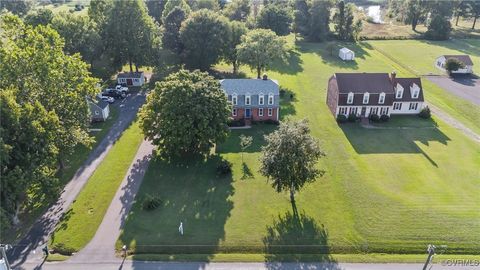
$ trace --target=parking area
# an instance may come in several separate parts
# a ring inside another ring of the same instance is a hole
[[[460,97],[465,99],[477,105],[480,105],[480,77],[473,75],[464,75],[452,78],[445,76],[426,76],[427,79],[449,92]]]

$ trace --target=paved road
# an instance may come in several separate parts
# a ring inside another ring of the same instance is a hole
[[[50,206],[46,212],[35,222],[30,230],[25,237],[18,242],[14,244],[13,249],[8,253],[8,257],[14,266],[31,260],[38,262],[41,258],[41,249],[44,245],[53,231],[63,213],[68,209],[92,174],[105,157],[111,148],[113,144],[134,119],[140,106],[145,102],[145,94],[133,94],[119,104],[119,114],[117,122],[113,124],[110,130],[106,136],[90,154],[87,160],[78,170],[70,182],[65,187],[60,197],[56,203]]]
[[[82,270],[86,269],[105,270],[201,270],[292,270],[382,270],[421,270],[424,264],[400,264],[396,263],[388,264],[362,264],[342,263],[338,264],[316,263],[224,263],[197,263],[193,262],[189,263],[173,262],[148,262],[128,261],[120,262],[96,263],[47,263],[37,268],[33,265],[25,265],[24,267],[15,269],[22,270],[40,269],[49,270]],[[439,264],[434,264],[430,270],[480,270],[479,266],[443,266]]]
[[[480,105],[480,78],[473,75],[465,75],[463,76],[457,76],[453,79],[447,76],[426,76],[426,78],[435,84],[449,92],[473,103],[473,104]]]

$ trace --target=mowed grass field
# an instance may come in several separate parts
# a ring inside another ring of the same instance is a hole
[[[277,79],[282,87],[294,94],[293,100],[282,102],[281,117],[308,118],[312,133],[319,141],[327,156],[317,165],[327,173],[314,183],[306,185],[297,195],[298,218],[293,217],[288,194],[276,193],[265,178],[258,173],[260,149],[264,135],[274,130],[276,126],[256,125],[250,130],[234,130],[227,141],[216,148],[218,156],[205,160],[188,160],[181,163],[167,164],[157,160],[151,163],[117,246],[125,244],[141,258],[146,253],[170,253],[169,259],[190,259],[181,253],[202,253],[191,257],[195,260],[212,259],[216,253],[262,253],[266,261],[301,260],[305,257],[285,253],[316,253],[315,260],[330,260],[329,254],[390,253],[425,254],[426,244],[447,245],[446,253],[479,254],[480,228],[480,146],[438,119],[424,120],[414,117],[393,117],[384,129],[366,129],[356,124],[338,125],[325,104],[327,80],[335,72],[388,72],[396,69],[398,77],[413,76],[410,72],[376,50],[368,43],[348,46],[356,51],[357,60],[353,63],[344,63],[328,50],[326,44],[300,43],[290,55],[287,65],[280,65],[268,73],[270,78]],[[159,209],[147,212],[141,209],[141,202],[146,193],[159,195],[164,202]],[[220,178],[216,175],[215,168],[220,156],[234,163],[232,177]],[[254,143],[243,155],[243,165],[238,138],[240,134],[254,136]],[[430,88],[425,86],[427,100],[433,96],[441,100],[440,94],[430,92]],[[177,233],[180,222],[184,224],[185,236]],[[396,41],[402,50],[408,50],[403,41]],[[245,67],[241,70],[252,77],[252,73]],[[227,65],[218,69],[231,69]]]

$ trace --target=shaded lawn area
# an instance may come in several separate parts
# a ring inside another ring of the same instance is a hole
[[[368,72],[386,72],[396,69],[399,77],[412,75],[366,44],[353,44],[348,47],[361,53],[353,67],[330,55],[327,44],[299,43],[297,47],[300,69],[295,67],[287,72],[284,68],[268,72],[269,77],[279,80],[280,85],[294,94],[294,99],[288,102],[292,109],[289,116],[297,119],[308,118],[312,132],[327,155],[317,165],[327,173],[315,182],[307,185],[296,195],[298,216],[294,217],[288,194],[276,192],[259,172],[259,150],[263,142],[263,135],[275,130],[273,126],[259,125],[249,130],[234,130],[227,141],[217,146],[216,153],[234,164],[232,178],[217,178],[215,168],[218,157],[205,161],[192,161],[184,165],[153,162],[150,166],[131,212],[116,247],[126,244],[135,253],[132,258],[143,258],[151,253],[163,254],[173,259],[198,260],[213,260],[224,253],[263,254],[263,259],[270,262],[280,259],[299,261],[311,259],[313,253],[316,260],[335,261],[333,254],[391,253],[398,254],[424,254],[426,244],[447,245],[449,253],[478,254],[480,211],[480,198],[477,193],[480,182],[480,146],[438,119],[423,120],[416,117],[404,118],[393,118],[380,129],[366,129],[356,124],[338,125],[325,104],[327,80],[335,72],[363,71]],[[141,210],[140,204],[146,193],[158,194],[164,201],[160,208],[150,212]],[[254,136],[254,143],[243,155],[243,165],[238,140],[240,134]],[[178,225],[184,220],[185,236],[179,236]],[[255,76],[247,67],[240,70],[251,77]],[[311,256],[296,256],[299,249]],[[245,165],[251,174],[245,178]],[[232,67],[220,66],[224,71]],[[396,129],[406,126],[411,129]]]
[[[63,187],[71,180],[76,172],[85,161],[90,153],[103,139],[116,121],[118,117],[119,111],[117,107],[111,106],[110,109],[110,114],[106,122],[102,122],[92,123],[90,129],[100,129],[100,131],[93,131],[89,134],[94,137],[95,141],[90,147],[79,145],[76,147],[71,156],[68,157],[65,163],[65,168],[57,173],[57,178],[58,176],[60,186]],[[44,213],[48,206],[56,200],[50,201],[45,201],[42,197],[31,201],[35,202],[25,207],[24,213],[20,216],[23,226],[14,231],[10,231],[2,233],[2,239],[8,242],[12,242],[21,237],[24,233],[30,229],[30,227],[37,218]]]
[[[72,252],[76,252],[82,248],[91,240],[100,224],[109,205],[121,182],[126,174],[131,163],[143,138],[137,122],[134,122],[129,128],[125,130],[119,139],[113,146],[101,164],[100,164],[66,213],[62,218],[50,239],[50,245],[60,253],[68,255]]]

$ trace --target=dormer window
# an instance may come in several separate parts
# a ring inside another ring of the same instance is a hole
[[[417,99],[419,95],[420,89],[418,86],[419,85],[413,84],[410,88],[412,97],[413,99]]]
[[[260,93],[259,96],[259,105],[264,105],[264,97],[263,93]]]
[[[396,90],[396,96],[394,96],[398,99],[401,99],[403,96],[403,89],[404,91],[403,87],[402,87],[399,85],[397,85]]]
[[[354,99],[354,95],[351,91],[349,94],[348,92],[347,103],[348,104],[352,104]]]
[[[268,97],[268,103],[269,105],[273,105],[274,103],[274,97],[273,93],[270,93]]]
[[[368,93],[364,93],[363,100],[363,104],[368,104],[369,102],[369,93],[367,92]]]
[[[250,95],[246,95],[245,98],[245,105],[251,105],[251,96]]]
[[[385,93],[382,92],[379,96],[379,100],[378,103],[380,104],[384,104],[385,100]]]
[[[232,103],[233,105],[237,105],[237,101],[238,99],[236,94],[232,95]]]

